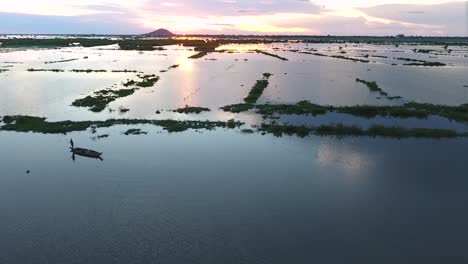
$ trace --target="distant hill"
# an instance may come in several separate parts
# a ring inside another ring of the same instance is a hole
[[[145,34],[143,35],[150,37],[172,37],[176,35],[166,29],[165,29],[162,28],[155,31]]]

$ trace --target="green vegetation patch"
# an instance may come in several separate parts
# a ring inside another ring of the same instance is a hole
[[[248,111],[256,107],[255,106],[254,104],[232,104],[234,105],[230,105],[222,107],[221,108],[222,110],[226,112],[238,113]]]
[[[103,69],[98,70],[86,69],[73,69],[71,70],[70,71],[70,72],[79,73],[100,73],[107,72],[107,70],[101,70]]]
[[[372,81],[372,82],[364,80],[357,78],[356,81],[364,84],[373,92],[381,92],[383,91],[378,85],[375,81]]]
[[[255,104],[260,97],[263,93],[264,90],[268,87],[269,83],[268,78],[273,75],[269,73],[265,73],[263,74],[264,78],[261,80],[257,80],[255,85],[252,88],[249,94],[244,100],[247,104]]]
[[[209,54],[208,53],[207,51],[202,51],[189,57],[187,58],[192,59],[198,59],[203,57]]]
[[[256,49],[258,50],[253,50],[257,53],[263,54],[269,56],[279,59],[283,61],[288,61],[288,59],[284,57],[282,57],[278,55],[267,52],[260,50]]]
[[[311,103],[308,101],[302,101],[294,105],[281,104],[275,105],[268,104],[262,105],[257,105],[255,106],[257,113],[268,116],[271,116],[275,114],[285,114],[289,115],[294,114],[299,115],[308,114],[316,116],[317,115],[321,115],[325,114],[333,109],[330,107],[326,107]]]
[[[370,90],[372,92],[379,92],[381,96],[385,96],[388,100],[402,99],[402,97],[400,96],[389,96],[389,94],[381,89],[378,84],[374,81],[370,82],[370,81],[363,80],[358,78],[356,78],[356,82],[362,83],[366,85]]]
[[[348,106],[323,106],[311,103],[308,101],[302,101],[296,104],[266,104],[262,105],[248,104],[231,105],[220,108],[227,112],[237,113],[255,109],[257,113],[267,116],[272,116],[276,114],[285,115],[321,115],[332,112],[347,114],[360,117],[373,118],[378,116],[400,118],[413,118],[424,119],[432,115],[444,117],[459,122],[468,122],[468,104],[457,106],[450,106],[427,104],[413,103],[407,103],[400,106],[370,106],[366,105]]]
[[[136,80],[138,81],[132,80],[128,80],[127,82],[123,83],[123,86],[127,87],[132,86],[136,86],[144,88],[150,87],[154,86],[155,83],[159,81],[159,77],[153,74],[151,75],[136,75],[142,80]]]
[[[74,58],[72,59],[67,59],[55,61],[48,61],[44,63],[46,64],[51,64],[62,63],[74,61],[78,60],[80,59]]]
[[[207,112],[212,111],[208,108],[200,107],[193,107],[185,106],[187,107],[177,109],[173,111],[181,114],[193,114],[191,113],[200,114],[202,112]]]
[[[32,72],[65,72],[64,70],[58,69],[40,69],[31,68],[27,69],[27,71]]]
[[[5,125],[1,126],[0,130],[6,131],[27,132],[50,134],[65,134],[70,132],[85,131],[92,127],[97,128],[110,127],[116,125],[154,125],[162,127],[169,132],[181,132],[190,129],[204,129],[211,130],[217,128],[235,128],[244,125],[241,122],[232,120],[226,122],[220,121],[189,121],[167,120],[120,119],[112,119],[104,121],[70,121],[50,122],[46,121],[46,118],[29,116],[5,116],[3,118]]]
[[[315,52],[302,51],[298,53],[305,54],[307,54],[316,56],[333,58],[338,59],[353,61],[354,62],[368,63],[371,61],[362,59],[348,57],[340,55],[328,55],[316,52]],[[294,52],[298,52],[297,50],[290,50],[288,51]]]
[[[101,112],[106,108],[108,104],[118,99],[119,98],[128,96],[133,94],[137,89],[121,89],[119,90],[103,90],[95,92],[92,96],[88,96],[84,98],[75,100],[71,105],[78,107],[89,107],[91,111],[96,112]]]
[[[117,73],[136,73],[139,71],[135,70],[130,70],[124,69],[126,70],[113,70],[110,72]]]
[[[125,133],[124,131],[124,135],[139,135],[146,134],[144,135],[148,134],[147,132],[143,131],[140,129],[128,129]]]

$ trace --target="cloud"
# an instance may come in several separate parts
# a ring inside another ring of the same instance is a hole
[[[388,19],[395,21],[436,26],[438,26],[446,35],[468,35],[468,2],[455,2],[436,5],[381,5],[369,8],[360,9],[367,14],[373,16]]]
[[[210,15],[223,16],[237,15],[241,13],[257,14],[298,12],[311,13],[317,13],[321,11],[320,7],[307,0],[265,0],[261,1],[241,0],[203,0],[179,1],[176,2],[155,0],[148,0],[142,5],[145,10],[150,10],[159,12],[163,14],[173,14],[180,13],[189,14],[192,16],[206,16]]]
[[[9,13],[0,13],[0,33],[5,34],[92,34],[133,34],[142,30],[140,25],[130,19],[122,20],[120,15],[112,14],[82,15],[84,16],[49,16]]]
[[[74,1],[70,4],[60,5],[58,0],[44,0],[48,7],[56,5],[56,9],[35,7],[28,10],[28,14],[35,10],[44,15],[28,15],[15,12],[0,14],[0,33],[84,33],[107,34],[136,34],[148,32],[161,27],[165,27],[177,33],[260,34],[304,34],[357,35],[394,35],[402,33],[409,35],[450,35],[467,36],[467,18],[468,2],[455,2],[433,5],[397,4],[388,4],[365,8],[351,8],[327,9],[316,4],[324,1],[292,0],[262,0],[258,1],[240,0],[187,0],[183,1],[165,0],[135,0],[131,1],[115,0],[111,4],[103,0],[88,0]],[[16,10],[15,2],[10,2],[5,6],[6,10]],[[390,2],[398,0],[375,0],[379,2]],[[365,0],[358,0],[359,3],[371,3]],[[18,0],[25,6],[26,0]]]

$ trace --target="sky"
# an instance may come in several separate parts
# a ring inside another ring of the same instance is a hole
[[[239,34],[312,35],[395,35],[468,36],[468,1],[446,0],[356,0],[352,1],[340,0],[186,0],[179,1],[168,0],[10,0],[0,0],[0,34],[135,34],[146,33],[163,27],[179,34]]]

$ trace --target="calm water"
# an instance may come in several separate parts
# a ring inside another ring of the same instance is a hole
[[[111,138],[95,142],[91,141],[88,133],[74,133],[67,136],[1,133],[0,206],[2,217],[0,224],[0,263],[312,263],[459,263],[468,260],[465,246],[468,242],[468,236],[466,204],[468,200],[466,170],[467,140],[398,140],[357,138],[341,139],[312,137],[301,139],[294,137],[275,138],[270,136],[244,135],[234,131],[189,132],[177,134],[158,133],[157,129],[146,127],[147,136],[124,136],[119,133],[128,127],[117,127],[103,132],[111,132]],[[104,152],[104,162],[80,158],[73,162],[67,149],[70,136],[81,146],[92,146]]]
[[[154,126],[116,126],[109,128],[59,135],[0,132],[0,264],[87,263],[139,264],[220,263],[393,263],[468,263],[468,211],[467,172],[468,139],[449,140],[315,137],[281,137],[242,134],[239,130],[189,131],[170,134]],[[368,55],[372,62],[367,64],[291,52],[292,49],[312,50],[329,55],[341,55],[338,45],[273,44],[269,45],[229,45],[221,49],[232,49],[235,53],[213,53],[196,61],[188,59],[195,51],[177,46],[154,52],[120,51],[115,47],[0,51],[0,69],[10,70],[0,73],[0,116],[13,114],[43,116],[51,120],[102,120],[110,118],[161,118],[203,120],[227,120],[233,118],[247,123],[246,128],[263,121],[261,116],[250,113],[233,114],[219,111],[218,107],[241,102],[264,72],[274,73],[259,103],[292,103],[305,99],[318,104],[347,105],[365,104],[380,105],[400,104],[410,101],[456,105],[468,102],[468,47],[459,47],[449,54],[441,47],[428,47],[437,50],[437,54],[416,54],[413,46],[347,45],[345,56],[356,57]],[[126,79],[135,79],[136,73],[80,73],[28,72],[27,68],[115,70],[135,70],[162,77],[154,87],[141,89],[132,95],[112,102],[108,107],[115,110],[121,106],[131,109],[126,115],[106,110],[99,114],[71,106],[72,101],[109,87],[119,88]],[[425,120],[376,118],[371,120],[333,113],[321,116],[282,116],[277,122],[310,125],[341,123],[366,127],[376,123],[391,126],[439,128],[467,131],[466,124],[453,122],[441,117],[431,117]],[[78,157],[74,163],[68,150],[71,137],[77,146],[104,152],[104,162]],[[355,82],[356,78],[375,81],[392,96],[403,96],[401,100],[380,99],[365,86]],[[448,63],[447,67],[410,67],[391,57],[403,57]],[[198,115],[181,115],[169,111],[186,105],[209,107],[211,112]],[[286,61],[248,51],[257,47],[290,59]],[[128,136],[122,135],[128,128],[140,128],[149,135]],[[69,62],[45,64],[49,61],[77,59]],[[176,63],[179,68],[160,73]],[[109,138],[97,139],[107,133]]]

